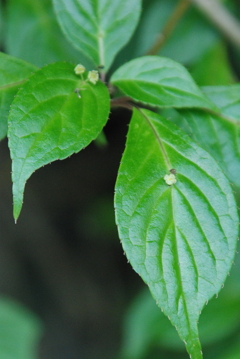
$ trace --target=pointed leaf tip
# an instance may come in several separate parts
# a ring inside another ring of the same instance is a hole
[[[119,170],[115,192],[115,210],[119,234],[125,252],[132,266],[148,285],[155,299],[176,328],[192,359],[202,359],[201,345],[199,341],[197,323],[199,314],[206,302],[215,294],[219,292],[231,267],[235,253],[238,235],[238,218],[236,205],[229,182],[214,159],[172,123],[157,114],[147,110],[135,110],[131,121],[125,149]],[[163,178],[172,169],[176,170],[176,183],[169,186]]]
[[[90,58],[96,66],[102,66],[106,72],[111,65],[116,55],[123,46],[128,42],[136,27],[140,16],[141,4],[141,0],[100,0],[90,1],[86,0],[82,1],[78,0],[53,0],[55,11],[60,25],[67,39],[80,51]]]
[[[22,88],[13,102],[9,118],[9,129],[8,133],[10,150],[12,161],[12,172],[14,207],[14,217],[16,221],[21,211],[25,184],[27,180],[35,170],[52,161],[65,158],[85,147],[99,135],[108,118],[110,106],[109,92],[106,86],[99,80],[94,86],[74,73],[74,65],[65,62],[61,62],[48,65],[36,72]]]

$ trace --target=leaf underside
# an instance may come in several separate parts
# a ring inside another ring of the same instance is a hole
[[[192,359],[202,358],[197,325],[199,315],[204,305],[214,294],[218,293],[230,269],[235,251],[238,232],[238,219],[235,201],[228,181],[213,158],[174,125],[159,115],[147,110],[134,110],[129,130],[126,147],[118,174],[115,197],[116,219],[123,247],[132,266],[148,285],[157,303],[175,326]],[[172,169],[176,169],[177,184],[167,186],[163,178]]]
[[[75,75],[73,65],[65,62],[59,62],[45,67],[35,73],[24,85],[13,102],[9,118],[9,144],[12,161],[12,172],[14,207],[14,219],[18,218],[22,205],[23,193],[26,181],[35,170],[48,163],[58,159],[63,159],[87,146],[91,141],[97,137],[108,119],[109,109],[109,94],[105,85],[99,81],[96,85],[85,82]]]

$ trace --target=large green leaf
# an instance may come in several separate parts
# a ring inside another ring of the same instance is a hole
[[[6,52],[12,55],[35,64],[38,66],[42,66],[55,61],[74,61],[84,63],[84,60],[79,52],[67,41],[62,33],[54,14],[51,0],[10,0],[7,2],[6,21],[6,42],[5,44]]]
[[[170,59],[157,56],[145,56],[133,60],[125,64],[114,73],[111,79],[112,84],[117,86],[128,96],[129,96],[135,100],[143,102],[153,106],[182,108],[185,107],[189,108],[196,107],[216,109],[216,107],[201,91],[197,86],[186,69],[180,64]]]
[[[68,63],[61,62],[52,64],[36,72],[24,85],[19,91],[12,105],[9,117],[9,144],[12,160],[12,171],[14,206],[14,216],[16,220],[19,215],[22,205],[23,193],[26,181],[35,170],[48,163],[57,159],[63,159],[87,146],[100,132],[108,119],[109,107],[109,94],[105,85],[99,81],[95,85],[83,80],[75,74],[73,65]]]
[[[37,347],[42,333],[42,324],[38,318],[24,307],[18,303],[6,298],[1,297],[0,300],[0,357],[3,359],[37,359],[38,355]]]
[[[238,219],[236,205],[229,182],[214,159],[174,125],[159,115],[147,110],[135,110],[130,125],[126,147],[118,174],[115,199],[116,219],[124,250],[132,266],[148,285],[158,304],[176,327],[192,359],[202,359],[201,348],[198,337],[197,321],[204,304],[220,289],[230,269],[235,251],[238,232]],[[166,185],[164,176],[176,169],[176,184]]]
[[[90,58],[98,66],[104,66],[106,71],[109,68],[114,58],[118,52],[129,40],[138,22],[141,8],[141,0],[95,0],[91,1],[87,0],[53,0],[57,16],[60,24],[66,36],[73,44],[77,48]]]
[[[17,93],[18,89],[24,82],[33,72],[37,70],[35,66],[19,59],[13,57],[0,52],[0,139],[4,138],[7,133],[7,119],[10,107],[16,93]]]

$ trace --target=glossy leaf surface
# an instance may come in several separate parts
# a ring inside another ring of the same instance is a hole
[[[130,126],[126,147],[118,174],[115,199],[116,219],[124,250],[132,266],[148,285],[158,304],[176,327],[192,359],[202,359],[201,348],[198,337],[197,323],[200,312],[205,304],[214,294],[218,293],[230,269],[235,251],[238,232],[238,219],[235,201],[228,181],[215,161],[208,153],[198,146],[186,135],[166,119],[148,110],[135,110]],[[175,168],[177,183],[170,186],[165,183],[164,176]]]
[[[74,68],[72,64],[61,62],[49,65],[34,74],[18,93],[13,103],[9,118],[9,145],[13,162],[12,167],[13,192],[14,200],[14,216],[16,220],[22,207],[23,193],[26,181],[35,170],[48,163],[58,159],[63,159],[87,146],[100,132],[108,119],[109,107],[109,94],[105,85],[99,81],[94,85],[84,81],[74,73]]]
[[[115,56],[118,52],[129,40],[138,22],[140,14],[141,4],[141,0],[95,0],[91,1],[87,0],[53,0],[57,16],[60,24],[66,36],[73,44],[77,48],[90,58],[94,62],[96,66],[104,66],[106,71],[109,68]]]
[[[4,138],[7,133],[7,119],[10,107],[16,93],[17,93],[18,89],[33,72],[37,70],[35,66],[19,59],[13,57],[0,52],[0,139]]]
[[[111,83],[115,85],[128,96],[136,100],[153,106],[182,108],[201,107],[205,108],[216,109],[214,105],[201,91],[194,82],[187,70],[180,64],[170,59],[156,56],[146,56],[132,60],[125,64],[114,73],[111,79]]]

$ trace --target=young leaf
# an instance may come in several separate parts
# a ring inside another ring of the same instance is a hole
[[[4,138],[7,133],[7,119],[11,103],[12,103],[15,94],[17,93],[18,89],[24,82],[33,72],[37,70],[35,66],[19,59],[13,57],[0,52],[0,139]]]
[[[119,87],[126,95],[132,97],[135,101],[140,101],[153,106],[182,108],[185,107],[189,108],[196,107],[214,109],[216,110],[216,106],[205,96],[197,86],[185,68],[180,64],[170,59],[157,56],[146,56],[132,60],[125,64],[114,73],[111,79],[111,83]]]
[[[236,247],[238,231],[238,219],[235,201],[228,181],[213,158],[174,125],[159,115],[147,110],[134,110],[129,131],[125,150],[117,179],[115,201],[116,219],[124,250],[132,266],[148,285],[158,304],[176,327],[192,359],[201,359],[202,355],[198,334],[197,322],[200,312],[207,301],[220,290],[232,263]],[[176,177],[177,183],[167,184],[170,174]]]
[[[57,16],[60,24],[67,38],[72,42],[75,47],[89,57],[94,62],[96,66],[104,66],[106,71],[110,66],[114,58],[118,52],[129,40],[138,22],[141,8],[141,0],[95,0],[91,1],[87,0],[53,0]]]
[[[99,80],[95,85],[84,80],[75,74],[73,64],[59,62],[47,66],[36,72],[24,85],[13,102],[9,118],[9,144],[12,161],[12,171],[14,206],[14,219],[18,218],[22,205],[23,193],[26,181],[35,170],[48,163],[58,159],[63,159],[87,146],[91,141],[97,137],[108,119],[109,107],[109,94],[105,85]]]

